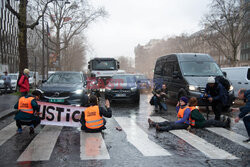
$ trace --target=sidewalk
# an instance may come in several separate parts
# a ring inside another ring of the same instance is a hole
[[[0,98],[0,118],[1,118],[12,113],[14,110],[14,108],[13,108],[17,101],[19,97],[14,95],[6,94],[5,95],[1,95]]]

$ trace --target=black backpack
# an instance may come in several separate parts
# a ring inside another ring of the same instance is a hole
[[[225,88],[228,92],[230,88],[230,84],[228,80],[222,76],[217,76],[216,75],[215,80],[217,83],[221,83],[224,88]]]

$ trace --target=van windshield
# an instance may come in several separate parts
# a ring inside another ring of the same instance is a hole
[[[184,76],[221,76],[223,75],[222,72],[219,67],[215,62],[206,62],[202,61],[192,62],[185,61],[187,62],[182,62],[180,63],[182,71]]]

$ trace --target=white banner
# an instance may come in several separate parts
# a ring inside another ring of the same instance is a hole
[[[40,113],[42,113],[40,116],[42,125],[51,125],[64,126],[77,127],[81,127],[80,120],[81,116],[86,108],[87,107],[78,107],[67,105],[63,105],[51,103],[37,101],[40,106]]]

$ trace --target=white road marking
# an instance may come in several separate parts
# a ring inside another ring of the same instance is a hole
[[[204,156],[206,156],[212,159],[238,159],[238,158],[231,154],[219,148],[199,137],[191,133],[186,130],[171,130],[169,132],[177,136],[188,143],[192,146],[200,151],[206,155]],[[165,121],[167,120],[162,118],[156,117],[151,117],[149,118],[156,122],[159,120],[160,120],[160,122],[165,120]]]
[[[17,161],[38,161],[49,160],[59,135],[63,127],[58,126],[54,126],[46,125],[41,131],[32,141],[29,145],[21,155],[18,159]]]
[[[17,126],[16,127],[16,122],[13,122],[7,126],[0,131],[0,146],[3,144],[9,139],[16,134]]]
[[[110,159],[110,157],[104,141],[102,137],[101,133],[86,133],[81,131],[80,134],[80,156],[81,160],[86,160],[103,159]]]
[[[247,139],[247,137],[245,137],[232,131],[230,131],[226,129],[222,128],[217,128],[214,127],[210,128],[205,128],[210,131],[226,138],[246,148],[250,149],[250,144],[248,143],[243,143],[242,141]]]
[[[137,125],[133,119],[125,117],[115,117],[115,119],[127,135],[127,137],[128,141],[132,144],[145,156],[170,156],[171,154],[166,150],[149,139],[147,133],[146,133]]]

